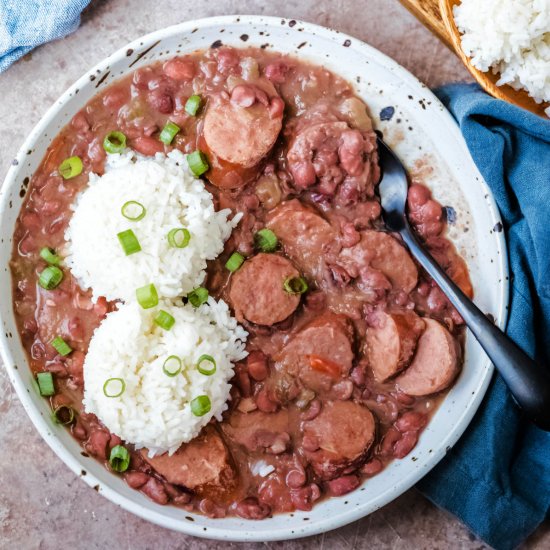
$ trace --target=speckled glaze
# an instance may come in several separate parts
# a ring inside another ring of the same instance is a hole
[[[23,201],[30,178],[40,162],[51,139],[98,90],[120,77],[153,61],[199,49],[222,45],[261,47],[296,55],[326,67],[353,82],[358,93],[369,106],[375,125],[404,161],[413,176],[421,177],[450,214],[449,235],[468,262],[478,304],[503,328],[506,316],[508,289],[506,250],[498,211],[487,187],[472,161],[457,126],[443,106],[427,88],[392,60],[358,40],[334,31],[299,21],[268,17],[228,16],[188,22],[150,34],[129,44],[96,66],[75,83],[50,109],[31,133],[14,160],[0,194],[0,290],[5,297],[12,295],[8,263],[11,255],[14,224]],[[1,324],[0,348],[10,379],[31,419],[45,440],[66,464],[92,487],[117,504],[149,521],[196,536],[235,541],[269,541],[302,537],[334,529],[373,512],[401,494],[428,472],[457,440],[466,428],[486,391],[493,369],[473,338],[467,338],[465,363],[463,372],[426,429],[414,451],[350,494],[322,502],[311,511],[280,515],[258,522],[235,518],[211,519],[173,507],[159,506],[128,486],[94,460],[83,455],[82,449],[66,430],[51,423],[47,402],[39,396],[16,331],[11,300],[7,298],[0,303]]]

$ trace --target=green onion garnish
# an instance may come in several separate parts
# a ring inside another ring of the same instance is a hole
[[[124,446],[120,445],[115,445],[111,450],[109,458],[109,462],[111,467],[114,471],[122,473],[127,470],[130,464],[130,455],[128,451]]]
[[[199,150],[197,150],[192,153],[187,155],[187,161],[190,169],[193,173],[197,177],[203,174],[209,170],[209,166],[208,161],[205,154]]]
[[[58,336],[51,341],[51,344],[58,353],[58,354],[62,356],[66,356],[70,354],[73,350],[65,341],[62,337]]]
[[[105,381],[103,388],[103,392],[105,396],[111,398],[115,398],[120,396],[124,393],[126,386],[125,381],[121,378],[110,378]]]
[[[198,95],[193,95],[188,98],[188,99],[185,105],[185,110],[188,114],[192,116],[196,116],[201,104],[201,97]]]
[[[180,358],[174,355],[168,357],[165,361],[163,365],[163,371],[168,377],[173,377],[177,375],[181,372],[182,367],[182,363]]]
[[[159,139],[162,142],[167,145],[170,145],[176,135],[180,131],[180,127],[173,122],[169,121],[164,127],[160,134]]]
[[[141,246],[133,230],[129,229],[121,232],[117,234],[117,236],[126,256],[139,252],[142,250]]]
[[[37,374],[37,380],[39,388],[40,395],[45,397],[55,395],[55,389],[54,384],[53,377],[52,373],[48,372],[41,372]]]
[[[170,246],[174,248],[183,248],[187,247],[190,241],[191,235],[187,229],[183,228],[175,228],[170,230],[167,236],[168,241]]]
[[[51,265],[57,266],[61,263],[61,258],[56,254],[54,249],[47,247],[45,247],[40,250],[40,255],[42,259]]]
[[[225,266],[229,271],[234,272],[238,270],[245,260],[245,259],[241,254],[237,252],[233,252],[232,254],[226,263]]]
[[[77,176],[82,172],[83,168],[83,164],[81,159],[77,156],[73,156],[66,159],[59,165],[58,170],[61,175],[65,180],[73,178]]]
[[[154,319],[155,324],[166,330],[170,330],[175,323],[175,318],[167,312],[163,310],[160,310]]]
[[[303,277],[289,277],[284,281],[283,286],[285,291],[290,294],[302,294],[308,290],[308,285],[306,281]]]
[[[187,297],[188,301],[196,308],[205,303],[208,299],[209,293],[207,289],[203,287],[198,287],[188,294]]]
[[[211,410],[211,403],[210,398],[206,395],[201,395],[192,400],[190,404],[192,413],[196,416],[203,416]]]
[[[143,309],[149,309],[158,305],[159,300],[158,295],[156,288],[154,284],[150,284],[143,287],[136,289],[136,297],[138,302]]]
[[[121,212],[123,216],[127,219],[131,221],[139,221],[144,218],[146,214],[146,210],[144,206],[140,203],[132,200],[125,202],[121,208]]]
[[[197,369],[200,373],[204,375],[209,376],[213,375],[216,371],[216,361],[212,356],[204,354],[199,357],[197,364]]]
[[[63,279],[63,272],[58,267],[54,266],[47,266],[41,273],[38,280],[39,285],[43,288],[47,290],[51,290],[55,288],[60,284]]]
[[[74,420],[75,416],[75,412],[73,408],[66,405],[62,405],[57,407],[53,410],[52,417],[53,421],[58,424],[63,425],[70,425]]]
[[[274,232],[269,229],[265,228],[258,231],[254,236],[254,241],[256,248],[257,248],[264,252],[272,252],[276,250],[278,244],[278,240]]]
[[[106,152],[112,154],[117,153],[121,153],[125,149],[126,145],[126,136],[122,132],[118,131],[113,131],[106,135],[103,142],[103,147]]]

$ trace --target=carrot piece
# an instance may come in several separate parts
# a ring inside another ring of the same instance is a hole
[[[334,378],[339,378],[341,374],[342,370],[340,366],[336,363],[325,358],[321,357],[317,355],[309,355],[309,360],[311,368],[317,371],[322,372],[329,375]]]

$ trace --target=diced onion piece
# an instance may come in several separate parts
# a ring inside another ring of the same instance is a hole
[[[174,326],[175,322],[175,318],[164,310],[160,310],[154,319],[155,324],[166,330],[170,330]]]
[[[144,206],[140,203],[132,200],[125,202],[121,208],[121,214],[127,219],[131,221],[139,221],[144,218],[146,214],[146,210]]]
[[[117,472],[121,473],[127,470],[130,464],[130,454],[124,446],[120,445],[115,445],[111,450],[109,458],[109,462],[112,469]]]
[[[201,97],[198,95],[191,95],[186,102],[185,106],[185,110],[188,114],[195,117],[201,105]]]
[[[233,253],[228,260],[225,265],[226,269],[227,269],[231,272],[234,272],[238,270],[241,266],[244,263],[245,259],[239,252],[233,252]]]
[[[183,248],[187,247],[190,241],[191,235],[187,229],[183,228],[175,228],[170,230],[167,236],[168,241],[170,246],[174,248]]]
[[[167,145],[170,145],[176,135],[181,129],[178,125],[170,121],[164,126],[164,127],[160,134],[159,139],[162,142]]]
[[[271,229],[264,228],[255,233],[254,240],[255,246],[263,252],[267,252],[267,253],[275,251],[278,245],[278,240],[275,234]]]
[[[216,363],[215,359],[211,356],[206,354],[202,354],[199,358],[197,362],[197,370],[202,374],[206,376],[212,376],[216,371]]]
[[[133,230],[129,229],[121,232],[117,234],[120,243],[126,256],[139,252],[142,250],[141,246]]]
[[[58,354],[62,356],[66,356],[70,354],[73,350],[65,341],[62,337],[58,336],[51,341],[51,344],[58,353]]]
[[[205,303],[208,299],[209,293],[207,289],[203,287],[198,287],[188,294],[187,297],[188,301],[196,308]]]
[[[62,161],[58,168],[60,175],[66,180],[71,179],[77,176],[82,173],[83,168],[83,164],[81,159],[77,156],[72,156]]]
[[[163,371],[167,376],[172,377],[176,376],[181,372],[182,368],[182,362],[180,358],[175,355],[170,355],[165,361],[163,365]]]
[[[190,169],[192,173],[196,176],[200,176],[209,170],[209,166],[208,161],[205,154],[201,150],[197,150],[192,153],[187,155],[187,161]]]
[[[47,247],[43,247],[40,251],[40,255],[42,259],[50,265],[57,266],[61,263],[61,258],[56,254],[54,249]]]
[[[203,416],[208,413],[211,409],[211,403],[210,398],[206,395],[202,395],[193,399],[190,404],[192,413],[196,416]]]
[[[106,397],[113,398],[120,397],[124,393],[126,386],[125,381],[121,378],[110,378],[105,381],[103,388],[103,392]]]
[[[138,302],[143,309],[149,309],[158,305],[159,299],[158,294],[156,288],[154,284],[150,284],[143,287],[136,289],[136,297]]]
[[[126,145],[126,135],[119,131],[113,131],[105,136],[103,143],[103,147],[106,152],[111,154],[120,153],[125,149]]]
[[[47,290],[51,290],[56,288],[60,284],[63,279],[63,272],[58,267],[54,266],[49,266],[40,273],[38,282],[41,287]]]
[[[53,410],[52,417],[53,421],[58,424],[63,425],[68,425],[72,424],[75,418],[75,412],[73,408],[66,405],[62,405],[57,407]]]
[[[52,373],[48,372],[41,372],[37,374],[37,382],[39,387],[40,395],[46,397],[53,396],[55,393],[55,389],[54,384],[53,377]]]
[[[306,281],[303,277],[289,277],[283,282],[283,287],[286,292],[290,294],[301,294],[305,293],[308,289],[308,285]]]

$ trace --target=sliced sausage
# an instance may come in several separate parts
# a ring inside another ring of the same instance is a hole
[[[414,353],[418,339],[425,326],[423,320],[410,310],[389,313],[379,310],[369,316],[369,326],[366,333],[366,353],[369,364],[373,371],[376,380],[382,382],[393,376],[408,365]]]
[[[296,199],[283,203],[270,212],[267,223],[268,227],[273,230],[282,244],[285,252],[303,273],[321,284],[324,269],[324,254],[329,245],[336,240],[337,234],[329,223],[314,209],[306,206]]]
[[[441,391],[449,386],[458,374],[459,368],[460,349],[459,345],[445,327],[433,319],[425,318],[426,327],[418,342],[416,353],[412,362],[405,372],[397,377],[396,382],[397,387],[405,393],[412,396],[425,396]]]
[[[284,320],[294,312],[300,303],[300,295],[288,293],[284,288],[284,281],[289,278],[299,277],[299,273],[289,260],[279,255],[273,254],[260,253],[245,262],[242,266],[233,276],[229,296],[237,318],[241,323],[243,319],[261,325],[272,325]]]
[[[418,270],[409,253],[394,237],[386,233],[373,230],[366,230],[361,232],[361,241],[353,247],[343,249],[340,254],[338,262],[353,277],[357,277],[363,269],[371,267],[381,272],[390,282],[394,290],[401,290],[408,293],[415,288],[418,278]]]
[[[317,444],[307,448],[312,449],[317,445],[317,450],[304,450],[304,454],[311,464],[315,472],[321,479],[326,480],[337,478],[346,470],[359,466],[366,458],[369,450],[374,442],[376,429],[374,416],[368,408],[352,401],[337,401],[325,403],[321,412],[316,418],[303,424],[303,438]]]
[[[229,452],[217,431],[212,427],[206,427],[200,436],[188,443],[183,445],[172,455],[164,454],[150,458],[146,449],[141,451],[142,457],[161,475],[170,483],[182,486],[198,494],[226,493],[232,490],[236,486],[237,478]]]

